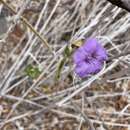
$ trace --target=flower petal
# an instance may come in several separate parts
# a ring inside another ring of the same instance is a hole
[[[84,44],[83,47],[85,50],[87,52],[91,54],[95,52],[97,48],[98,41],[96,39],[92,38],[91,39],[87,39]]]
[[[89,64],[90,67],[88,71],[88,73],[93,74],[97,73],[101,70],[103,63],[102,63],[99,61],[95,59],[93,59],[89,62],[90,66]]]
[[[102,63],[97,60],[93,59],[93,60],[89,62],[85,62],[85,61],[78,64],[75,69],[76,74],[80,76],[82,78],[86,77],[90,74],[94,74],[99,72],[100,71],[102,67]]]
[[[96,39],[92,38],[87,40],[86,39],[85,45],[84,43],[83,47],[87,54],[88,51],[89,54],[93,54],[94,53],[95,54],[97,59],[102,62],[106,60],[107,60],[108,56],[107,58],[107,53],[105,49],[103,47]]]
[[[90,66],[91,65],[85,62],[82,62],[78,64],[75,69],[75,72],[79,77],[83,78],[87,76],[88,76],[89,73],[88,72]]]
[[[97,46],[96,55],[96,59],[102,62],[107,60],[108,58],[106,50],[99,44]]]
[[[77,64],[80,62],[84,61],[86,57],[86,53],[83,48],[84,47],[81,47],[75,51],[73,57],[74,63]]]

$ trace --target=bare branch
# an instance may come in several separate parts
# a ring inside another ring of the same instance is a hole
[[[128,0],[106,0],[117,6],[126,10],[130,12],[130,1]]]

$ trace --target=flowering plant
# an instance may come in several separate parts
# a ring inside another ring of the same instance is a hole
[[[90,74],[94,74],[99,72],[102,68],[104,61],[106,61],[108,57],[107,54],[107,53],[104,47],[102,46],[101,45],[97,40],[98,39],[91,38],[89,39],[87,39],[84,44],[75,51],[73,57],[74,62],[76,66],[75,65],[75,70],[76,74],[80,76],[82,78],[86,77]]]

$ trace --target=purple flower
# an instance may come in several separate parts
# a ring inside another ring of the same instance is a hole
[[[91,39],[86,40],[84,44],[79,48],[75,51],[73,58],[74,62],[76,65],[75,70],[76,74],[80,76],[82,78],[86,77],[90,74],[94,74],[99,72],[102,68],[104,61],[106,61],[108,57],[107,58],[107,53],[106,51],[96,39],[93,38]]]

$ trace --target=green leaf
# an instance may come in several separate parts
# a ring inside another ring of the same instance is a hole
[[[64,50],[64,56],[66,57],[70,57],[72,53],[72,49],[71,46],[69,46],[67,45]]]
[[[32,65],[28,65],[25,69],[25,71],[26,75],[32,78],[33,79],[37,78],[41,73],[41,72],[38,67]]]

